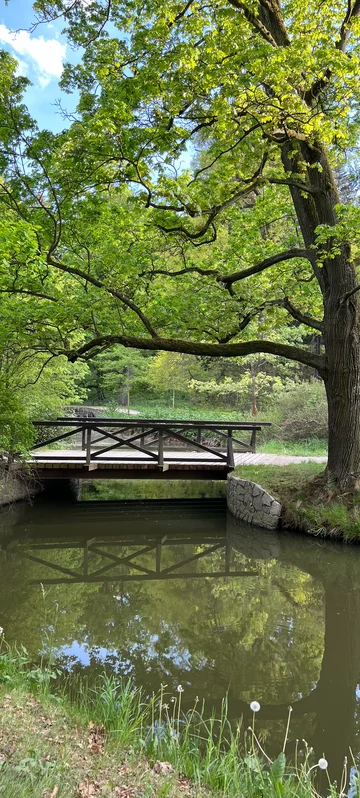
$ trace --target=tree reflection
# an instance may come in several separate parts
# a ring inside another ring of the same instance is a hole
[[[164,682],[172,692],[180,681],[185,686],[184,705],[191,706],[196,696],[217,710],[227,690],[231,718],[249,720],[249,702],[255,698],[262,704],[258,722],[269,737],[267,745],[276,749],[281,741],[289,704],[293,705],[292,739],[305,737],[318,756],[326,753],[333,777],[338,779],[349,746],[359,751],[356,696],[360,650],[360,576],[357,550],[298,536],[263,532],[240,524],[229,514],[226,524],[223,510],[203,513],[190,507],[179,516],[139,507],[131,517],[113,506],[94,518],[81,505],[56,516],[41,508],[30,508],[20,517],[0,552],[0,577],[3,588],[0,598],[0,624],[5,628],[8,639],[23,643],[34,657],[41,650],[44,625],[51,623],[51,609],[55,600],[59,607],[56,632],[56,647],[69,667],[94,673],[104,668],[131,676],[150,693]],[[39,582],[52,582],[44,608]],[[104,581],[90,581],[94,572]],[[125,581],[132,574],[141,581]],[[144,551],[134,559],[134,551]],[[234,575],[252,572],[248,577]]]

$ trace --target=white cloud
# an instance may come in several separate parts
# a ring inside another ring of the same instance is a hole
[[[66,54],[66,45],[54,39],[45,40],[43,36],[35,37],[31,37],[27,31],[21,31],[14,33],[4,25],[0,23],[0,42],[10,45],[17,55],[28,57],[34,66],[39,78],[39,83],[44,88],[51,80],[60,78],[63,70],[63,64]],[[20,63],[23,71],[23,62]]]
[[[17,61],[17,65],[15,73],[18,76],[27,76],[29,71],[29,67],[27,63],[22,59],[18,58]]]

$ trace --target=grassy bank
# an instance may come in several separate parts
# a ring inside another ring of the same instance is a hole
[[[257,448],[257,451],[266,453],[277,454],[303,456],[322,456],[326,457],[328,448],[326,440],[317,438],[301,441],[297,441],[291,442],[271,439],[261,445],[261,437],[260,440],[260,444]]]
[[[181,686],[167,697],[165,687],[149,699],[129,682],[103,676],[91,685],[79,678],[71,683],[60,679],[61,675],[50,661],[33,668],[24,648],[18,651],[2,642],[0,650],[0,795],[4,798],[87,798],[91,796],[117,798],[147,798],[153,796],[176,798],[181,795],[195,796],[223,796],[229,798],[291,798],[315,798],[317,794],[313,779],[319,771],[319,765],[311,759],[311,752],[304,745],[292,767],[286,765],[287,729],[282,750],[272,763],[261,748],[256,735],[255,711],[252,726],[246,732],[240,725],[235,728],[227,721],[225,701],[221,718],[206,719],[199,705],[183,713],[184,700]],[[329,786],[329,794],[335,798],[340,792]]]
[[[360,493],[350,494],[336,494],[327,487],[323,478],[324,464],[305,462],[284,467],[266,466],[240,466],[234,470],[234,474],[259,484],[283,504],[283,514],[282,518],[284,526],[306,532],[310,534],[342,539],[351,542],[360,542]]]

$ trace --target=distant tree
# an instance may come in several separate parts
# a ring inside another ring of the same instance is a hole
[[[146,378],[148,357],[147,359],[142,352],[134,350],[129,351],[121,346],[115,346],[111,350],[100,353],[96,359],[96,365],[100,375],[101,383],[102,388],[105,394],[110,394],[119,406],[126,406],[129,413],[130,411],[130,398],[132,389],[143,382]]]
[[[165,352],[160,352],[155,359],[150,362],[148,374],[149,384],[157,391],[169,391],[171,395],[171,399],[172,407],[175,408],[175,401],[176,391],[184,393],[189,392],[189,381],[191,378],[191,363],[194,369],[195,365],[195,358],[185,356],[179,353]]]

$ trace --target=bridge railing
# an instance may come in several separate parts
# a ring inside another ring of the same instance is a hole
[[[51,459],[53,461],[71,461],[83,459],[87,467],[102,460],[119,462],[119,456],[115,457],[115,450],[121,450],[128,455],[123,458],[129,461],[129,449],[137,463],[154,463],[161,469],[165,469],[168,462],[189,463],[198,460],[209,460],[231,468],[235,466],[234,452],[256,452],[256,436],[263,426],[270,426],[269,422],[226,422],[178,420],[124,419],[70,418],[60,417],[55,421],[33,421],[34,426],[44,431],[49,428],[50,437],[42,440],[33,447],[34,451],[70,438],[74,444],[81,436],[81,451],[70,450],[60,451],[53,449],[41,454],[41,460]],[[167,450],[166,443],[171,443],[171,451]],[[59,434],[54,434],[54,428],[59,428]],[[248,436],[248,440],[241,439]]]

